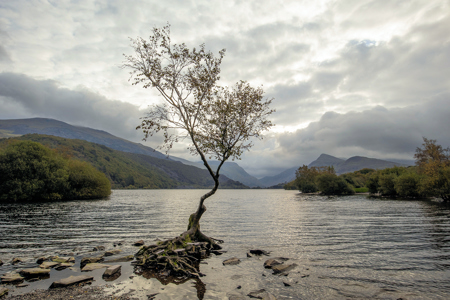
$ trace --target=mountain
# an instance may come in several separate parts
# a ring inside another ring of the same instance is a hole
[[[241,167],[237,163],[233,162],[225,162],[221,168],[220,174],[222,174],[233,180],[238,181],[250,187],[260,187],[264,186],[257,178],[249,174]],[[181,158],[171,157],[174,160],[182,162],[182,163],[198,167],[199,168],[206,169],[202,162],[193,162],[182,159]],[[214,169],[218,167],[219,161],[209,161],[210,166]]]
[[[321,154],[317,159],[309,164],[308,167],[316,167],[329,166],[333,166],[336,170],[346,161],[343,159],[337,158],[333,156],[325,154]]]
[[[292,181],[295,177],[295,171],[299,168],[297,167],[293,167],[284,171],[279,174],[272,176],[267,176],[260,179],[259,178],[259,182],[263,185],[261,186],[267,187],[274,186],[280,183],[286,183]]]
[[[37,142],[54,149],[64,155],[88,162],[106,175],[111,182],[113,188],[148,188],[153,189],[176,188],[210,188],[215,184],[207,171],[191,166],[185,165],[179,162],[154,157],[142,154],[137,154],[115,150],[102,145],[81,140],[64,138],[46,135],[32,134],[28,134],[22,136],[9,139],[0,139],[0,149],[5,148],[11,139],[20,140],[29,140]],[[221,179],[221,184],[220,188],[249,188],[231,180],[224,175]]]
[[[194,166],[198,168],[205,169],[201,162],[192,162],[184,159],[171,156],[169,158],[164,154],[157,151],[152,148],[120,138],[101,130],[92,129],[87,127],[75,126],[54,119],[38,118],[22,119],[0,120],[0,138],[5,137],[16,137],[21,135],[33,133],[49,135],[72,139],[78,139],[103,145],[116,150],[138,154],[142,154],[166,160],[178,161],[184,164]],[[222,174],[231,179],[252,187],[261,185],[257,179],[247,173],[244,169],[234,162],[226,162],[222,168]],[[217,163],[212,162],[212,164],[217,166]]]
[[[358,156],[355,156],[348,159],[336,169],[336,174],[340,174],[352,172],[360,170],[364,168],[379,169],[391,168],[395,166],[406,166],[406,165],[379,159],[370,158]]]
[[[99,144],[104,145],[115,150],[140,154],[144,154],[162,159],[167,159],[167,156],[151,148],[138,143],[134,143],[124,139],[115,136],[107,132],[86,127],[74,126],[57,120],[44,118],[33,118],[29,119],[20,119],[0,120],[0,138],[5,137],[11,137],[34,133],[61,137],[71,139],[78,139]]]

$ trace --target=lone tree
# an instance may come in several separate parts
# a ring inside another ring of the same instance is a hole
[[[251,148],[253,138],[262,138],[261,133],[273,126],[268,116],[274,111],[269,106],[273,99],[265,99],[262,88],[254,88],[244,81],[240,81],[230,88],[218,85],[221,63],[225,53],[225,49],[220,50],[218,57],[205,50],[205,44],[191,50],[184,44],[172,44],[170,36],[170,25],[160,28],[154,28],[148,40],[139,37],[131,40],[134,54],[125,56],[124,68],[131,69],[130,76],[134,86],[142,83],[144,88],[155,88],[163,98],[163,104],[153,105],[137,129],[142,129],[145,135],[144,140],[161,131],[164,137],[163,145],[159,147],[168,153],[174,143],[184,140],[188,140],[190,153],[199,156],[214,181],[214,187],[201,197],[196,212],[190,216],[187,230],[179,237],[161,244],[176,248],[190,241],[207,242],[210,248],[220,249],[216,242],[223,242],[204,235],[200,230],[200,220],[206,209],[204,202],[218,190],[221,166],[229,159],[239,159],[243,152]],[[214,159],[219,161],[217,168],[213,169],[207,159]]]

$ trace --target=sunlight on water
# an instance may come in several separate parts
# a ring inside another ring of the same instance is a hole
[[[244,295],[252,290],[263,288],[270,291],[280,299],[334,299],[338,298],[421,299],[446,299],[450,297],[450,207],[433,201],[411,201],[371,199],[364,196],[329,197],[301,195],[294,191],[274,190],[220,190],[206,202],[207,210],[202,220],[202,231],[208,235],[225,240],[224,249],[229,251],[220,257],[212,256],[201,269],[207,276],[202,278],[207,290],[205,299],[221,299],[229,292]],[[15,256],[33,261],[35,256],[68,252],[77,246],[89,251],[95,246],[103,245],[110,249],[113,242],[121,241],[125,252],[132,253],[137,249],[130,245],[136,240],[143,239],[149,244],[156,239],[175,237],[185,230],[189,216],[197,207],[199,198],[206,190],[115,190],[109,200],[29,204],[0,204],[0,259],[8,262]],[[273,257],[287,257],[299,266],[286,277],[275,276],[261,266],[266,258],[246,258],[246,252],[253,247],[271,251]],[[237,266],[222,267],[221,261],[234,255],[243,261]],[[191,285],[168,289],[174,293],[194,293]],[[10,264],[6,263],[0,270],[1,275],[11,268]],[[285,287],[283,281],[291,283],[291,287]]]

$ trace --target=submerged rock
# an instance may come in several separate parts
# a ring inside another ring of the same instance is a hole
[[[110,277],[116,274],[121,272],[121,265],[111,265],[113,266],[109,266],[105,271],[103,275],[103,277]]]
[[[143,240],[138,240],[140,241],[136,241],[133,245],[134,246],[141,246],[145,244]]]
[[[269,259],[264,262],[264,267],[270,269],[274,267],[275,266],[283,264],[283,261],[282,261],[275,259]]]
[[[57,281],[53,282],[50,288],[54,288],[65,287],[83,282],[85,282],[93,280],[93,276],[84,275],[80,275],[78,276],[71,276],[67,278]]]
[[[7,295],[9,291],[7,288],[1,287],[0,290],[0,298],[2,298],[2,297]]]
[[[103,246],[97,246],[95,247],[94,247],[92,251],[104,251],[105,249],[105,247]]]
[[[295,264],[285,265],[277,265],[272,268],[273,272],[273,274],[283,274],[288,272],[298,266],[296,265],[298,264],[293,263]]]
[[[12,264],[14,265],[18,263],[24,262],[23,261],[23,260],[19,258],[15,257],[14,259],[13,257]]]
[[[238,258],[234,257],[223,261],[223,265],[236,265],[240,263],[240,260]]]
[[[80,263],[80,268],[82,268],[86,265],[90,263],[97,263],[103,261],[103,257],[83,257]]]
[[[41,263],[39,267],[43,269],[49,269],[57,266],[61,263],[55,262],[50,262],[46,261],[42,263]]]
[[[104,256],[110,256],[121,253],[123,251],[119,249],[113,249],[115,250],[110,250],[105,252]]]
[[[250,250],[250,253],[254,255],[266,255],[266,256],[270,255],[270,252],[268,251],[256,249],[252,249],[254,250]]]

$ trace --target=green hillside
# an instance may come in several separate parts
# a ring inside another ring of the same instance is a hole
[[[213,186],[213,182],[206,170],[203,170],[177,162],[153,157],[147,155],[128,153],[111,149],[105,146],[81,140],[64,138],[46,135],[32,134],[23,135],[23,136],[7,139],[0,139],[0,148],[4,148],[12,140],[31,140],[42,144],[54,149],[58,152],[70,157],[89,162],[97,169],[104,173],[110,181],[113,189],[128,188],[163,189],[170,188],[205,188]],[[222,188],[226,188],[235,184],[225,177],[222,180]]]

